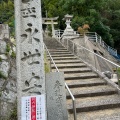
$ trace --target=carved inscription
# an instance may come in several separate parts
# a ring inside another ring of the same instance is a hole
[[[48,120],[68,120],[67,114],[66,103],[66,96],[64,80],[64,73],[60,72],[59,73],[57,72],[53,73],[48,73],[46,76],[46,80],[47,96],[47,104],[48,116]]]
[[[21,10],[22,14],[23,19],[24,18],[31,17],[36,18],[36,12],[35,7],[31,7],[33,8],[29,8],[23,9]]]
[[[21,105],[22,107],[21,101],[21,97],[26,96],[32,96],[36,95],[45,94],[45,82],[44,63],[44,49],[43,44],[42,29],[41,4],[41,0],[15,0],[15,8],[16,15],[15,13],[16,26],[17,52],[17,78],[18,88],[18,104],[19,108],[18,113],[18,120],[21,120]],[[46,102],[42,103],[45,104],[45,103]]]
[[[35,74],[36,73],[32,72],[31,77],[30,79],[26,80],[25,79],[25,84],[24,82],[25,86],[23,90],[23,92],[27,92],[26,91],[30,93],[32,93],[41,94],[40,89],[41,87],[42,89],[42,85],[40,84],[39,83],[40,76]]]
[[[22,3],[27,3],[32,1],[34,0],[22,0]]]
[[[28,23],[27,25],[28,27],[25,31],[25,33],[21,35],[22,39],[21,43],[23,43],[25,40],[28,41],[29,44],[32,44],[32,41],[35,40],[38,42],[40,42],[40,39],[34,35],[38,34],[36,33],[39,33],[38,29],[34,27],[32,23]]]
[[[57,117],[58,115],[58,120],[61,120],[61,116],[63,116],[62,105],[63,100],[62,99],[62,90],[61,92],[62,86],[58,80],[57,80],[54,87],[55,92],[54,90],[55,94],[55,99],[56,103],[58,110],[57,108],[58,112],[57,110],[58,114]]]
[[[24,54],[24,56],[21,60],[24,62],[25,61],[27,61],[28,65],[39,64],[40,64],[40,59],[39,61],[40,55],[40,54],[36,48],[36,53],[35,54],[31,54],[30,50],[28,54],[26,52],[22,53]]]
[[[41,90],[43,86],[42,87],[41,80],[45,79],[44,78],[44,76],[43,71],[41,75],[40,72],[41,71],[43,70],[39,70],[43,63],[43,61],[40,61],[42,56],[41,57],[41,53],[42,55],[40,45],[41,44],[40,33],[42,31],[38,31],[40,30],[39,25],[36,24],[37,20],[37,12],[36,10],[38,6],[36,6],[35,2],[38,2],[38,0],[22,0],[23,5],[21,10],[22,16],[21,16],[24,22],[24,28],[21,32],[23,33],[19,36],[21,37],[21,42],[20,40],[22,50],[21,51],[21,60],[23,71],[22,70],[23,78],[22,77],[23,86],[22,90],[24,93],[28,93],[41,94]],[[30,71],[31,72],[26,72],[26,71]],[[42,67],[41,69],[43,69]]]

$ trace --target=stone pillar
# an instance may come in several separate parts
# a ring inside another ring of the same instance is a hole
[[[51,21],[52,33],[52,37],[55,37],[55,32],[54,25],[54,21],[52,19]]]
[[[21,120],[21,97],[30,96],[36,95],[45,94],[45,82],[44,63],[43,59],[44,51],[43,41],[42,30],[41,8],[41,1],[39,0],[15,0],[15,13],[16,33],[17,57],[17,84],[18,104],[18,120]]]

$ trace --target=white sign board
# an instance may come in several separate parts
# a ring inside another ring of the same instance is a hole
[[[39,95],[35,96],[32,96],[22,97],[21,103],[22,101],[21,106],[22,104],[21,111],[22,114],[21,115],[21,120],[45,120],[45,95]]]

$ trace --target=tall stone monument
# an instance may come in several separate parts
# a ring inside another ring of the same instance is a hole
[[[38,95],[45,94],[45,84],[44,65],[43,56],[44,52],[43,39],[42,32],[42,28],[41,9],[41,1],[39,0],[15,0],[15,17],[16,37],[17,43],[16,41],[17,47],[17,81],[18,101],[18,120],[21,120],[21,97]]]

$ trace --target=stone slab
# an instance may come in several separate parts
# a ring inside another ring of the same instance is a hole
[[[6,53],[6,42],[2,40],[0,40],[0,54],[3,53],[1,54]]]
[[[101,110],[112,108],[118,108],[116,107],[120,108],[120,96],[116,94],[112,95],[106,95],[106,97],[104,96],[93,97],[83,98],[79,98],[77,99],[76,97],[76,107],[77,111],[85,112],[89,111],[98,110],[102,109]],[[68,105],[69,106],[67,106],[70,111],[70,108],[72,112],[72,105],[70,100],[67,101]]]
[[[116,89],[110,86],[106,85],[100,85],[98,86],[87,87],[75,88],[71,88],[71,91],[73,95],[77,97],[77,96],[81,97],[92,96],[99,96],[97,95],[101,96],[100,95],[112,94],[117,93]],[[69,96],[69,94],[67,91],[67,96]]]
[[[46,76],[46,82],[47,98],[47,106],[48,116],[48,120],[68,120],[67,110],[66,105],[66,95],[65,88],[64,77],[64,73],[62,72],[56,72],[52,73],[48,73]]]

